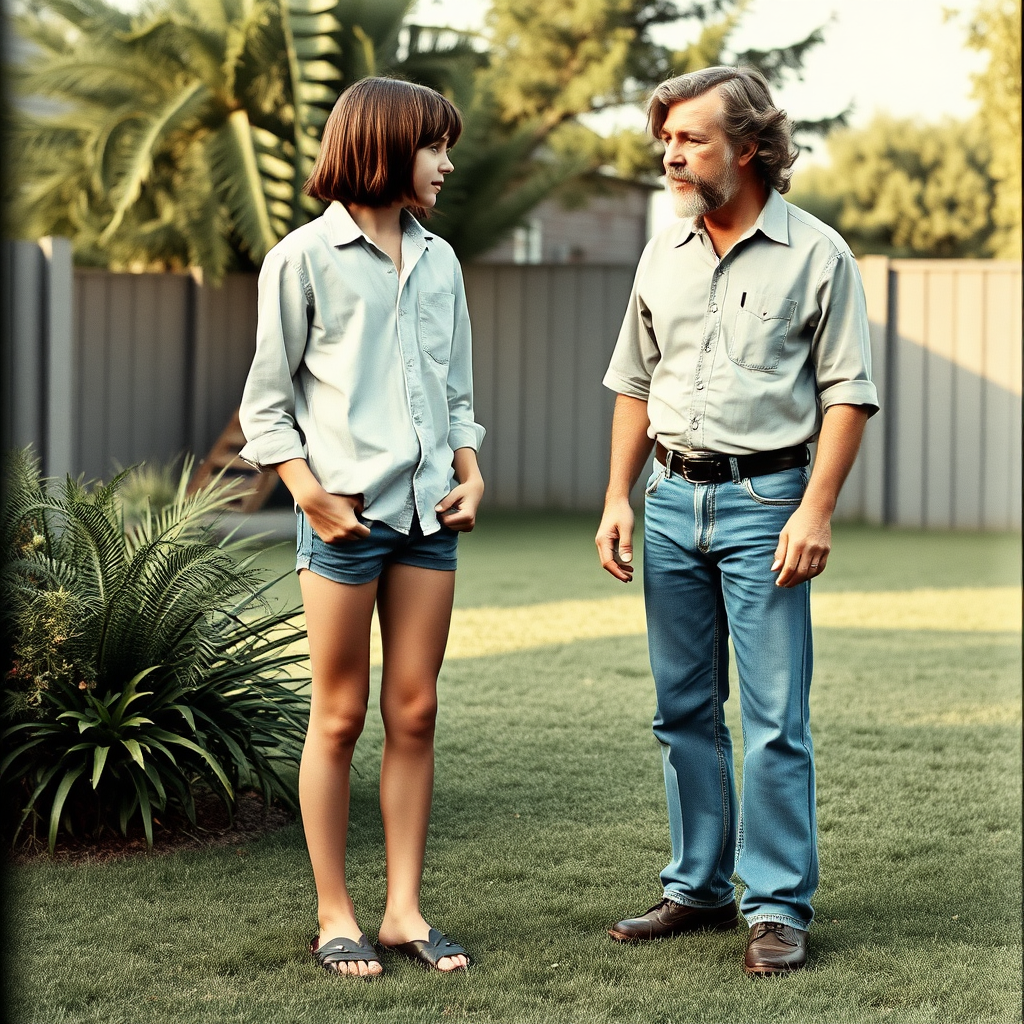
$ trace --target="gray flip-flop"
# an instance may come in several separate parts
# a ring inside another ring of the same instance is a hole
[[[364,934],[360,934],[358,941],[343,937],[333,938],[320,947],[318,937],[314,938],[310,944],[310,952],[314,960],[322,969],[334,975],[358,978],[365,981],[380,974],[360,974],[348,972],[339,972],[334,965],[345,962],[365,961],[369,963],[381,963],[376,950]]]
[[[446,971],[441,971],[437,966],[440,959],[458,955],[468,955],[464,948],[453,942],[432,926],[429,931],[427,940],[413,940],[393,945],[382,944],[382,948],[399,954],[429,970],[437,970],[441,973],[450,973]],[[452,970],[467,970],[463,967]]]

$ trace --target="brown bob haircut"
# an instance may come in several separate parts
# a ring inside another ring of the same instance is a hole
[[[445,140],[449,147],[454,146],[462,131],[462,117],[451,102],[433,89],[396,79],[371,77],[358,81],[341,94],[326,122],[317,159],[302,191],[327,203],[334,200],[373,207],[382,207],[413,198],[413,168],[417,150]],[[412,214],[421,219],[429,212],[409,203]]]
[[[793,165],[799,152],[792,141],[793,124],[784,111],[774,106],[767,81],[758,70],[748,67],[714,66],[669,79],[655,89],[648,103],[649,126],[653,137],[659,138],[670,108],[677,102],[694,98],[717,88],[723,99],[722,127],[732,146],[740,146],[750,141],[757,141],[755,164],[762,179],[768,187],[783,193],[789,191]]]

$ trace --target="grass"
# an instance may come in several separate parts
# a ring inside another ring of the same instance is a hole
[[[813,713],[818,770],[822,873],[808,972],[791,978],[750,981],[740,971],[743,935],[701,935],[639,948],[619,948],[603,934],[609,922],[654,903],[668,844],[659,758],[649,731],[654,699],[642,636],[612,637],[448,662],[442,674],[436,800],[423,890],[426,915],[472,951],[477,964],[465,977],[437,977],[388,959],[386,977],[367,984],[320,976],[304,951],[315,922],[312,881],[298,825],[240,847],[73,867],[45,862],[8,871],[8,907],[13,907],[7,965],[17,973],[8,1016],[18,1022],[402,1022],[465,1020],[485,1022],[999,1022],[1020,1020],[1020,636],[1012,633],[824,629],[817,632]],[[525,604],[623,593],[594,566],[592,517],[494,515],[463,543],[457,602],[463,607]],[[822,589],[855,590],[1005,586],[1019,583],[1020,541],[1011,536],[931,535],[843,527]],[[374,783],[383,734],[372,714],[357,754],[349,861],[353,894],[371,936],[382,912],[382,836]],[[267,565],[285,567],[293,556],[281,549],[267,554]]]

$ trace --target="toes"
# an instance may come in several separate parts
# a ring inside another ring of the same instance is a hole
[[[437,964],[438,970],[445,972],[465,968],[468,964],[467,956],[461,955],[448,956],[441,958]]]
[[[377,962],[367,962],[367,974],[370,976],[375,976],[381,974],[383,969],[381,964]]]

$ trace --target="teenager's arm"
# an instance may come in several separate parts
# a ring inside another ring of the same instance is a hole
[[[294,458],[278,464],[274,467],[296,502],[303,511],[317,535],[327,543],[350,540],[370,535],[371,530],[357,519],[356,512],[363,509],[363,498],[358,495],[337,495],[326,491],[313,474],[304,458]]]
[[[302,436],[296,425],[294,379],[305,350],[312,311],[308,285],[299,267],[293,264],[277,249],[266,257],[259,275],[256,350],[245,385],[239,411],[241,426],[247,442],[239,454],[243,460],[258,469],[276,465],[288,460],[305,458]]]
[[[484,482],[478,466],[476,451],[468,446],[454,450],[453,465],[458,483],[435,507],[439,520],[452,530],[469,533],[475,526],[477,511],[484,492]]]
[[[631,581],[634,568],[632,564],[632,536],[634,524],[634,515],[629,502],[629,494],[650,453],[653,443],[648,435],[649,421],[646,401],[620,393],[616,399],[612,424],[609,480],[602,519],[595,540],[602,566],[614,577],[624,582]]]

